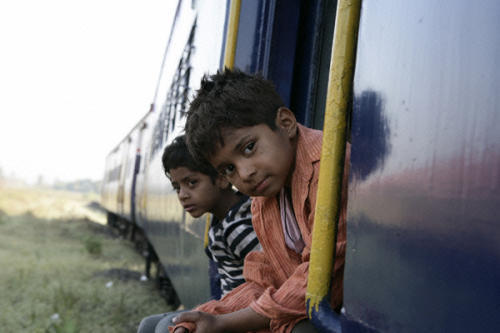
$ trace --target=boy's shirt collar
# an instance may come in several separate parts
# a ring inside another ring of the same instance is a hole
[[[227,211],[223,220],[227,219],[228,217],[232,218],[237,214],[240,209],[240,208],[249,198],[248,196],[238,191],[236,193],[239,197],[240,195],[240,200]],[[216,216],[212,214],[211,217],[211,221],[210,223],[212,227],[217,225],[221,223],[221,219],[220,221]]]
[[[322,131],[308,128],[298,123],[297,138],[297,145],[295,157],[295,169],[292,177],[300,176],[302,178],[307,181],[311,179],[313,171],[312,163],[320,161],[321,153]]]

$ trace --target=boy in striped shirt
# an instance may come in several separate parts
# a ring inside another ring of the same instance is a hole
[[[184,136],[179,136],[164,150],[162,161],[165,173],[170,180],[173,187],[176,191],[180,202],[186,211],[194,218],[199,217],[206,213],[211,213],[212,217],[209,232],[209,242],[205,251],[208,257],[216,264],[220,279],[220,286],[223,296],[244,282],[243,273],[243,264],[245,256],[251,251],[261,249],[251,223],[251,199],[242,193],[234,191],[230,183],[213,169],[211,165],[192,158],[187,148]]]
[[[184,136],[179,136],[163,151],[162,162],[165,172],[177,194],[179,200],[183,207],[192,217],[197,218],[206,213],[211,213],[212,217],[209,232],[209,242],[205,251],[210,260],[216,264],[220,279],[220,288],[223,296],[246,281],[243,277],[243,264],[245,256],[252,251],[260,250],[261,248],[251,223],[251,200],[248,196],[233,190],[232,185],[209,164],[195,159],[190,155],[186,145]],[[151,315],[143,319],[138,329],[138,333],[145,333],[165,330],[170,322],[169,317],[171,313]]]

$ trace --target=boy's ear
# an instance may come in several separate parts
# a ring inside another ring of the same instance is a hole
[[[296,138],[297,128],[297,122],[294,113],[289,109],[285,107],[280,107],[277,112],[276,117],[276,126],[281,129],[285,131],[290,139]]]
[[[220,175],[218,175],[215,181],[215,185],[221,189],[224,190],[231,186],[231,184],[224,176]]]

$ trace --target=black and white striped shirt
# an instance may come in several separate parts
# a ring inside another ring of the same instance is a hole
[[[222,294],[223,296],[230,291],[244,282],[243,274],[243,265],[245,256],[252,251],[261,249],[260,245],[251,223],[251,199],[245,195],[241,194],[241,199],[237,204],[230,208],[225,218],[221,222],[213,215],[208,235],[209,239],[208,245],[205,251],[209,258],[217,263],[218,271],[220,278]]]

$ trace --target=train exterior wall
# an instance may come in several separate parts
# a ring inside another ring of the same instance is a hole
[[[148,112],[145,117],[144,117],[140,126],[139,145],[138,157],[139,159],[139,167],[136,178],[135,188],[132,193],[135,194],[135,200],[133,201],[134,207],[136,225],[143,229],[146,221],[146,208],[147,196],[145,184],[145,176],[147,168],[147,158],[146,154],[151,144],[153,128],[153,122],[154,116],[153,112]]]
[[[352,170],[349,194],[348,233],[348,246],[345,277],[345,307],[348,314],[382,332],[498,332],[500,328],[500,218],[500,117],[498,112],[500,79],[498,63],[500,56],[500,3],[496,1],[456,1],[363,1],[357,53],[352,131]]]
[[[102,206],[110,213],[122,219],[131,223],[135,223],[138,207],[136,198],[137,190],[136,181],[137,177],[136,168],[140,167],[140,163],[143,157],[140,151],[143,144],[149,144],[150,140],[142,140],[147,127],[146,120],[149,116],[149,113],[138,122],[131,131],[106,158],[105,171],[101,196]]]
[[[136,126],[130,134],[129,137],[129,142],[126,153],[124,161],[124,175],[123,186],[124,196],[123,205],[121,213],[121,216],[131,222],[135,222],[135,216],[132,216],[132,201],[133,197],[132,193],[132,189],[135,176],[134,172],[135,168],[136,158],[139,141],[140,128]]]
[[[102,191],[102,199],[103,207],[109,212],[114,214],[118,214],[118,195],[119,181],[121,176],[122,168],[120,156],[120,146],[118,146],[111,152],[110,152],[106,158],[106,162],[105,173]]]
[[[170,43],[166,52],[164,65],[160,78],[151,121],[151,139],[145,155],[146,169],[138,191],[143,191],[141,201],[143,205],[140,209],[142,215],[141,224],[167,272],[182,303],[187,307],[191,307],[209,299],[210,293],[208,275],[208,259],[204,253],[203,243],[206,215],[195,220],[186,214],[178,201],[176,193],[165,176],[161,161],[162,151],[174,138],[182,133],[189,99],[198,87],[204,74],[213,73],[219,69],[223,52],[223,45],[226,14],[226,2],[197,1],[195,7],[188,1],[181,1]]]

